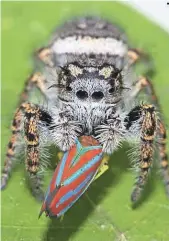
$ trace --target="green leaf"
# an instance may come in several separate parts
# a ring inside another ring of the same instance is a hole
[[[43,217],[38,220],[38,215],[42,204],[37,203],[31,195],[26,185],[23,165],[17,167],[13,173],[7,188],[2,194],[2,241],[53,241],[57,240],[62,241],[104,241],[116,240],[145,241],[169,241],[169,202],[165,194],[163,184],[156,171],[153,172],[144,194],[142,201],[135,209],[132,209],[130,201],[130,194],[134,180],[133,174],[128,168],[130,167],[125,148],[117,152],[111,157],[109,170],[92,184],[87,192],[66,214],[63,220],[53,220]],[[120,25],[125,29],[128,35],[132,46],[142,48],[148,51],[153,57],[156,70],[156,74],[153,80],[166,120],[169,119],[168,105],[169,101],[169,38],[168,34],[158,27],[133,10],[123,5],[116,2],[2,2],[2,160],[4,159],[6,147],[10,133],[9,126],[15,110],[18,97],[24,85],[24,81],[31,72],[35,63],[31,60],[31,55],[36,48],[44,46],[48,39],[52,30],[63,21],[71,16],[75,16],[83,14],[93,14],[103,16]],[[45,179],[46,187],[52,175],[51,171],[47,170]]]

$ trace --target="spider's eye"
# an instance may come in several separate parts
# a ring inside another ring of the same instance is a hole
[[[80,99],[87,99],[88,97],[88,93],[86,91],[80,90],[78,92],[77,90],[76,96]]]
[[[115,90],[115,88],[113,87],[109,89],[109,92],[110,94],[114,92]]]
[[[67,86],[66,89],[68,91],[72,91],[72,88],[69,86]]]

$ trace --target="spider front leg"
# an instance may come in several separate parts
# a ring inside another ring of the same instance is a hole
[[[12,126],[12,135],[8,144],[8,148],[5,161],[4,163],[4,167],[2,171],[1,184],[1,189],[4,189],[6,186],[11,172],[14,165],[14,161],[16,158],[16,157],[18,150],[18,146],[20,145],[18,142],[19,137],[21,133],[21,122],[23,114],[22,115],[23,110],[23,106],[22,106],[16,110],[13,121]],[[34,73],[33,75],[29,77],[25,84],[24,90],[22,91],[19,102],[19,105],[23,104],[28,98],[29,96],[29,94],[34,87],[36,87],[40,90],[43,95],[44,93],[44,83],[45,79],[43,75],[40,73]]]
[[[166,146],[167,135],[165,125],[162,119],[159,119],[158,121],[157,136],[157,144],[156,142],[158,153],[159,151],[159,161],[161,168],[161,173],[163,177],[167,195],[169,196],[169,170],[168,157],[167,153]],[[132,97],[136,97],[141,91],[145,91],[148,96],[150,96],[151,100],[151,101],[157,108],[160,112],[161,114],[161,110],[159,102],[157,96],[153,87],[153,85],[149,79],[143,76],[144,77],[140,77],[136,84],[134,88],[134,96]]]
[[[155,110],[153,106],[151,105],[143,105],[135,107],[130,113],[129,113],[125,119],[125,124],[128,131],[128,135],[131,136],[135,137],[138,135],[140,140],[139,141],[140,145],[139,146],[138,158],[136,161],[136,165],[135,165],[138,170],[138,177],[137,175],[135,186],[131,195],[131,198],[132,202],[137,202],[139,199],[141,195],[148,178],[149,171],[152,165],[154,149],[154,141],[156,133],[157,127],[157,119]]]
[[[18,109],[14,117],[12,129],[12,137],[8,145],[9,148],[7,152],[4,167],[2,171],[1,184],[1,189],[4,189],[6,187],[12,168],[14,165],[14,161],[16,158],[16,154],[18,154],[15,147],[16,147],[18,136],[21,132],[24,129],[24,133],[26,148],[26,158],[25,162],[27,171],[32,175],[29,175],[31,189],[35,197],[39,199],[43,199],[43,193],[41,189],[41,182],[42,176],[38,175],[39,165],[39,138],[38,127],[39,121],[44,121],[46,125],[50,123],[51,120],[49,115],[43,111],[37,106],[29,103],[23,103]],[[24,128],[23,128],[22,124],[24,121]]]
[[[24,136],[26,144],[26,158],[25,162],[26,166],[26,170],[31,174],[35,174],[38,172],[39,168],[39,137],[38,124],[41,114],[40,108],[36,106],[26,103],[27,104],[22,104],[20,108],[21,108],[24,114],[24,119],[25,117],[24,124]]]
[[[52,120],[51,116],[46,112],[38,107],[37,105],[33,105],[29,103],[25,103],[27,104],[22,104],[20,108],[21,108],[24,115],[24,136],[26,144],[26,160],[25,158],[26,169],[30,175],[29,176],[30,185],[32,192],[36,199],[40,200],[40,201],[44,199],[44,194],[41,188],[42,186],[42,180],[43,176],[38,173],[40,166],[40,152],[39,148],[40,144],[39,123],[42,122],[44,126],[49,126]]]
[[[33,194],[37,197],[42,196],[42,192],[39,186],[41,183],[41,177],[38,172],[40,167],[40,161],[39,163],[40,155],[40,147],[41,143],[44,146],[47,141],[54,144],[62,150],[62,151],[69,150],[71,146],[75,143],[77,137],[82,134],[82,128],[78,122],[73,120],[72,116],[67,112],[69,111],[64,112],[57,108],[51,113],[42,109],[37,105],[32,104],[28,103],[24,103],[18,109],[15,115],[13,123],[13,135],[11,140],[9,143],[9,148],[7,152],[7,158],[5,162],[5,166],[2,174],[1,189],[5,188],[11,172],[14,158],[16,154],[14,151],[15,150],[16,138],[19,133],[24,129],[24,136],[26,148],[26,160],[25,158],[26,169],[30,175],[29,175]],[[41,138],[41,134],[45,134],[45,138]],[[22,127],[21,123],[24,123],[24,127]]]

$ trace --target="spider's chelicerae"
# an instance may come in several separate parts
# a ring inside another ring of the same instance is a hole
[[[26,168],[30,175],[31,184],[34,195],[38,197],[42,195],[39,172],[43,158],[43,150],[45,146],[52,144],[58,147],[63,151],[69,150],[74,143],[77,137],[83,135],[90,135],[95,137],[103,147],[105,153],[112,154],[120,145],[124,141],[135,143],[137,148],[134,163],[137,174],[135,185],[130,199],[135,202],[139,199],[142,191],[148,178],[149,171],[152,165],[154,149],[156,147],[159,153],[159,160],[168,196],[169,194],[169,179],[168,164],[166,150],[166,131],[162,120],[157,115],[156,110],[159,106],[152,84],[148,78],[144,77],[137,78],[133,71],[133,66],[141,59],[146,59],[146,55],[139,50],[129,48],[125,34],[114,25],[106,21],[93,17],[85,17],[70,21],[65,24],[54,33],[53,37],[48,46],[37,51],[38,60],[43,64],[43,70],[39,73],[34,73],[27,81],[23,92],[21,96],[21,105],[17,110],[13,121],[12,130],[12,136],[9,142],[3,171],[1,188],[5,188],[12,168],[14,160],[20,152],[20,143],[24,143],[26,147]],[[31,91],[34,87],[38,87],[44,97],[43,104],[35,104],[26,102]],[[146,92],[151,100],[151,104],[138,104],[137,97],[142,90]],[[25,138],[21,138],[23,133]],[[42,161],[39,160],[42,155]]]

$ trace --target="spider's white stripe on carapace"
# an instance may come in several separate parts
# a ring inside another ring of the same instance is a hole
[[[52,50],[57,54],[71,53],[76,54],[80,54],[84,53],[88,54],[92,53],[97,54],[101,54],[118,55],[122,57],[126,54],[127,48],[123,41],[118,40],[114,38],[95,38],[88,36],[83,37],[79,36],[72,36],[62,39],[57,39],[54,43],[52,47]]]

